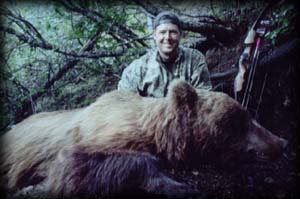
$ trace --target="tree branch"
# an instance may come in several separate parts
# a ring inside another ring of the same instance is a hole
[[[37,100],[40,97],[47,92],[47,91],[56,81],[60,79],[71,69],[79,62],[79,59],[70,59],[72,60],[67,60],[65,64],[63,66],[50,80],[46,82],[41,90],[33,94],[28,98],[21,103],[21,109],[17,112],[15,120],[18,122],[22,120],[33,113],[31,108],[32,102]],[[96,42],[96,39],[99,35],[101,31],[101,28],[99,27],[95,34],[91,37],[80,51],[80,52],[91,51],[94,46]]]
[[[66,7],[65,8],[73,12],[79,13],[95,22],[100,23],[103,19],[104,18],[108,18],[105,20],[109,21],[113,21],[108,25],[112,25],[114,32],[120,32],[120,35],[122,35],[122,37],[126,37],[130,39],[133,39],[142,45],[148,47],[148,45],[142,40],[138,39],[136,39],[140,37],[128,28],[124,24],[120,23],[109,16],[105,16],[98,10],[99,11],[92,10],[85,8],[83,8],[79,5],[75,5],[72,1],[68,0],[64,0],[66,1],[61,1],[62,5]],[[111,23],[115,23],[114,25]]]
[[[228,70],[222,72],[212,73],[210,76],[211,81],[223,81],[231,77],[232,77],[237,74],[238,70],[237,68],[232,68]]]
[[[20,16],[15,15],[14,13],[6,9],[1,9],[0,14],[14,19],[15,20],[19,20],[18,23],[19,26],[24,28],[21,23],[25,24],[25,27],[29,28],[30,30],[34,30],[36,37],[32,36],[26,29],[22,29],[30,35],[30,36],[19,32],[12,28],[6,27],[0,24],[0,31],[2,31],[15,36],[21,41],[28,44],[32,47],[36,48],[40,48],[46,50],[53,50],[54,52],[69,56],[76,58],[91,58],[96,59],[104,57],[108,57],[119,56],[123,55],[127,51],[123,48],[112,51],[108,51],[104,50],[99,52],[91,52],[87,53],[91,47],[95,42],[99,34],[99,33],[103,31],[101,24],[98,25],[98,29],[96,34],[92,37],[78,53],[74,52],[69,52],[62,50],[46,41],[33,25],[31,23]],[[130,41],[138,41],[143,43],[144,37],[140,38],[136,37]],[[83,12],[82,8],[78,11]],[[124,45],[129,43],[127,41]]]
[[[204,36],[208,38],[211,38],[215,40],[224,44],[226,44],[230,43],[238,37],[239,35],[236,34],[236,30],[234,30],[230,25],[224,21],[213,16],[210,16],[205,15],[201,16],[197,16],[197,18],[199,18],[198,22],[192,22],[192,23],[187,20],[188,21],[182,21],[182,29],[185,31],[189,31],[199,33]],[[162,9],[154,6],[153,4],[148,1],[134,0],[134,1],[137,5],[141,7],[149,14],[153,16],[155,16],[161,12],[166,10]],[[195,21],[195,17],[193,16],[188,18],[193,18],[193,21]],[[180,14],[182,15],[182,11]]]
[[[41,42],[37,42],[36,40],[31,38],[26,35],[19,32],[11,28],[5,27],[1,25],[0,26],[0,31],[2,31],[11,34],[15,36],[21,41],[27,43],[32,47],[38,47],[47,50],[52,50],[53,48],[53,46],[49,44]]]

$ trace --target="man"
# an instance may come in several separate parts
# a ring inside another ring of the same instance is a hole
[[[168,12],[162,12],[155,19],[153,25],[154,26],[153,35],[157,48],[153,49],[138,59],[133,61],[123,72],[121,79],[118,85],[118,90],[126,90],[134,92],[138,92],[141,96],[158,97],[162,97],[166,96],[169,83],[176,78],[184,79],[196,88],[210,89],[212,88],[208,70],[204,55],[194,49],[184,48],[179,45],[182,34],[181,24],[177,16]]]

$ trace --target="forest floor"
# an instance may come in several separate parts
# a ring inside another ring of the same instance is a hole
[[[276,161],[269,163],[254,163],[245,165],[234,171],[223,171],[211,165],[204,165],[196,170],[187,171],[183,171],[176,174],[177,179],[182,180],[190,185],[195,186],[207,196],[205,198],[215,199],[214,198],[222,199],[233,198],[271,199],[297,198],[296,178],[300,175],[296,173],[294,165],[285,157],[284,157]]]

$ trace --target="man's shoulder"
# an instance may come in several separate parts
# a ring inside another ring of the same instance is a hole
[[[157,54],[157,50],[155,49],[150,49],[148,50],[147,51],[147,52],[139,58],[137,60],[147,61],[151,59],[151,58],[155,58],[156,54]]]
[[[131,62],[130,66],[135,67],[147,67],[147,65],[149,62],[149,61],[153,59],[155,55],[155,50],[151,50],[153,49],[149,50],[145,53],[145,54],[138,58],[132,61],[132,64]]]
[[[184,52],[190,55],[195,56],[202,56],[200,57],[205,56],[198,50],[193,48],[185,47],[180,47]]]
[[[128,67],[125,68],[125,70],[130,71],[143,71],[147,70],[149,64],[148,64],[152,58],[152,57],[154,53],[152,50],[148,50],[145,54],[140,57],[133,60],[128,66]]]
[[[205,57],[199,50],[191,48],[183,47],[180,48],[183,50],[185,59],[184,60],[188,61],[190,63],[195,64],[201,62],[203,62],[205,59]],[[192,62],[189,61],[191,60]]]

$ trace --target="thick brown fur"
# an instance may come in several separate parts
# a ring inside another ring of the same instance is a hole
[[[104,154],[100,152],[92,153],[79,146],[72,147],[61,150],[55,162],[50,169],[49,175],[46,181],[47,190],[50,190],[47,196],[58,198],[72,198],[77,197],[82,198],[86,198],[101,196],[134,198],[145,196],[174,196],[187,196],[193,194],[200,194],[197,190],[183,183],[180,183],[167,176],[160,166],[159,161],[156,157],[148,153],[144,152],[124,151],[114,152],[110,154]]]
[[[233,157],[243,157],[245,152],[254,151],[255,157],[269,156],[279,153],[284,144],[283,140],[272,134],[254,121],[240,104],[225,94],[221,93],[195,89],[185,82],[180,80],[176,80],[170,85],[167,97],[158,99],[150,98],[144,98],[129,92],[113,91],[103,95],[96,102],[85,108],[75,110],[40,113],[32,116],[18,124],[1,138],[3,149],[1,153],[1,171],[4,177],[2,182],[10,191],[42,182],[49,174],[49,170],[55,162],[57,155],[62,148],[75,145],[80,147],[90,154],[94,153],[111,154],[115,152],[126,151],[147,152],[160,158],[171,165],[176,165],[188,162],[193,158],[199,159],[213,153],[219,155],[221,159],[228,160]]]

